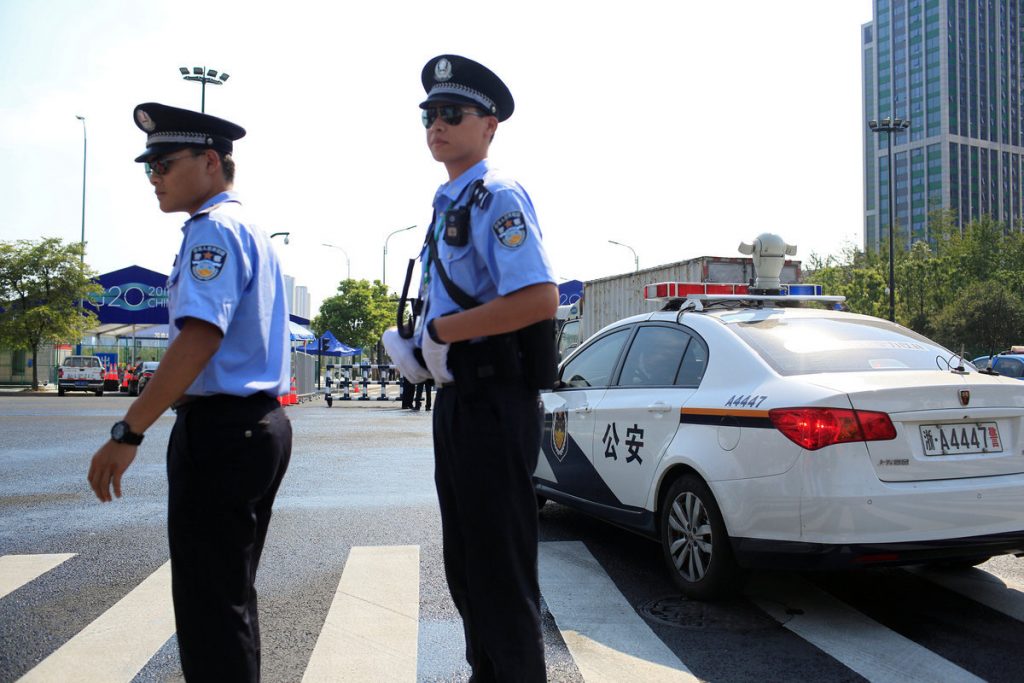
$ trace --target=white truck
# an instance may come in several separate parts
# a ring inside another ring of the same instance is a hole
[[[92,391],[97,396],[102,396],[104,388],[104,370],[101,359],[96,356],[73,355],[67,357],[58,369],[58,395],[62,396],[68,391]]]
[[[566,357],[573,349],[602,328],[625,317],[658,310],[663,304],[645,301],[643,297],[643,285],[660,282],[746,283],[755,276],[752,258],[735,257],[704,256],[654,267],[634,272],[621,274],[584,282],[582,299],[571,306],[561,306],[558,315],[560,327],[555,339],[560,361]],[[781,274],[781,282],[785,284],[799,283],[802,279],[801,261],[786,259]]]

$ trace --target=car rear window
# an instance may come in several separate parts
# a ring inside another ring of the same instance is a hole
[[[740,321],[730,324],[730,328],[751,347],[774,369],[781,375],[797,375],[830,372],[848,372],[896,370],[919,370],[945,368],[950,352],[923,336],[883,320],[867,320],[855,318],[796,318],[772,317],[767,319]]]
[[[101,367],[99,359],[94,357],[87,357],[73,356],[65,359],[64,366],[69,367],[77,367],[81,368],[96,367]]]

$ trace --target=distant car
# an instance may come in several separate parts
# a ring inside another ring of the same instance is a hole
[[[159,366],[159,361],[148,362],[140,362],[132,371],[128,384],[128,392],[130,396],[139,396]]]
[[[824,569],[924,563],[969,566],[994,555],[1024,552],[1024,394],[1012,379],[959,368],[958,355],[913,331],[878,318],[837,311],[793,307],[767,297],[744,299],[745,286],[735,285],[737,296],[697,300],[651,296],[667,302],[663,310],[623,319],[594,334],[562,362],[556,388],[542,393],[545,417],[542,447],[534,478],[539,505],[549,499],[660,541],[670,576],[688,597],[707,600],[738,589],[743,569],[774,567]],[[709,292],[733,285],[670,283],[666,291],[695,287]]]
[[[96,356],[73,355],[67,357],[57,371],[58,379],[58,396],[64,396],[67,391],[85,391],[92,392],[97,396],[102,396],[104,391],[104,371],[101,359]]]
[[[1010,354],[1004,355],[1002,354],[991,358],[991,370],[1002,376],[1018,379],[1024,379],[1024,354]]]

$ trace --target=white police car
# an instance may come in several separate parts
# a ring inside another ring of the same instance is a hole
[[[538,498],[556,501],[659,540],[675,583],[691,598],[710,599],[737,588],[743,567],[833,568],[930,562],[975,564],[996,554],[1024,553],[1024,395],[1017,380],[982,374],[943,347],[907,329],[878,318],[830,310],[785,306],[795,293],[757,298],[745,286],[662,283],[646,287],[649,297],[667,300],[663,311],[626,318],[597,332],[561,364],[557,389],[543,393],[545,428],[535,481]]]

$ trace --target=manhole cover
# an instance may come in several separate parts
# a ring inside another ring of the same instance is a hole
[[[678,628],[743,632],[777,627],[777,623],[767,615],[746,602],[738,601],[711,603],[692,601],[682,596],[674,595],[654,599],[639,606],[640,613],[656,622]]]

